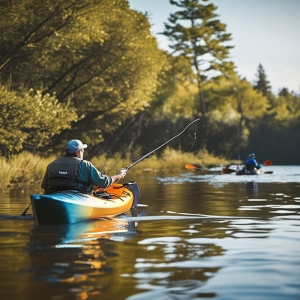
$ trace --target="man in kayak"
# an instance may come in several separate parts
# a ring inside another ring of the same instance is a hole
[[[262,166],[259,164],[258,164],[255,158],[255,154],[253,153],[251,153],[248,158],[245,162],[245,165],[247,170],[253,170],[255,167],[257,170],[260,169]]]
[[[113,176],[104,175],[95,168],[92,163],[86,160],[83,160],[84,150],[88,146],[79,140],[75,139],[70,141],[66,144],[65,155],[55,160],[48,165],[41,186],[44,190],[45,194],[50,194],[58,191],[67,190],[76,190],[85,193],[91,193],[93,190],[93,185],[101,188],[105,188],[125,177],[127,170],[125,169],[121,169]]]

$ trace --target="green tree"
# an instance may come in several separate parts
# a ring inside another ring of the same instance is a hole
[[[0,22],[0,30],[4,33],[1,41],[2,48],[0,58],[2,62],[1,76],[2,82],[8,85],[13,90],[27,90],[31,88],[41,91],[43,95],[55,93],[59,103],[69,103],[77,109],[78,121],[73,123],[70,131],[64,130],[59,136],[55,136],[56,144],[62,143],[72,135],[83,139],[90,144],[96,146],[88,153],[93,156],[99,152],[103,144],[108,138],[113,133],[130,118],[150,105],[153,93],[156,89],[158,84],[158,75],[164,64],[164,56],[162,51],[158,49],[156,39],[150,34],[150,25],[145,15],[130,9],[126,0],[118,0],[114,1],[106,0],[56,0],[45,2],[34,0],[9,2],[5,10],[5,21]]]
[[[233,155],[238,158],[242,148],[248,145],[250,133],[261,125],[261,121],[266,114],[269,106],[268,99],[259,92],[254,90],[251,84],[244,79],[240,79],[237,75],[232,75],[230,79],[225,76],[220,77],[216,80],[212,80],[206,85],[205,90],[210,105],[209,112],[210,127],[212,128],[211,140],[214,141],[213,147],[208,150],[219,149],[214,152],[220,154],[224,154],[229,157]]]
[[[263,67],[262,64],[259,64],[258,69],[256,76],[257,76],[257,80],[255,84],[254,85],[254,89],[257,90],[261,91],[263,95],[267,97],[271,92],[271,87],[270,83],[267,79],[267,76]]]
[[[5,87],[0,87],[0,152],[4,155],[8,156],[13,153],[16,153],[24,149],[29,150],[34,152],[37,148],[41,148],[48,144],[49,139],[63,130],[70,127],[71,122],[76,121],[77,117],[75,110],[71,108],[68,104],[60,104],[55,97],[48,94],[43,95],[39,92],[30,91],[24,94],[20,94],[8,91]]]
[[[300,137],[300,97],[293,92],[289,92],[287,88],[283,88],[275,99],[273,107],[268,111],[267,118],[264,118],[264,122],[260,122],[259,130],[251,132],[250,141],[252,144],[256,145],[260,154],[266,158],[272,158],[276,164],[299,164],[299,157],[298,153]]]
[[[162,79],[162,83],[156,93],[155,98],[156,100],[152,106],[154,109],[151,114],[155,121],[159,121],[168,119],[174,124],[178,122],[178,120],[184,118],[190,121],[197,113],[195,109],[196,107],[197,85],[195,82],[196,77],[186,57],[182,55],[176,56],[168,55],[169,67],[165,74],[164,78]]]
[[[175,53],[183,55],[188,59],[196,74],[196,76],[201,107],[203,125],[204,137],[202,146],[205,148],[207,132],[207,109],[203,91],[203,87],[206,81],[222,74],[230,74],[233,69],[233,63],[228,60],[229,51],[232,47],[226,43],[231,40],[231,35],[226,32],[226,25],[220,22],[215,11],[217,8],[213,3],[205,5],[200,3],[208,1],[204,0],[170,0],[171,4],[177,6],[180,10],[170,15],[168,19],[169,23],[165,23],[165,30],[163,34],[168,37],[171,43],[170,47]]]
[[[160,84],[154,94],[150,106],[138,114],[122,125],[116,134],[117,148],[120,145],[129,152],[133,151],[133,158],[146,153],[151,149],[163,143],[179,132],[193,119],[196,114],[197,91],[197,85],[195,82],[195,75],[187,59],[183,56],[172,56],[165,51],[165,56],[168,63],[164,65],[163,69],[160,73],[159,80]],[[195,129],[191,127],[182,135],[168,145],[177,149],[187,149],[188,147],[184,139],[188,138],[188,145],[191,145],[190,135],[193,142],[193,132],[192,135],[188,132]],[[116,147],[112,140],[111,142],[112,147]]]
[[[274,119],[280,122],[281,125],[285,125],[286,126],[296,122],[299,122],[300,112],[300,97],[298,96],[294,93],[289,92],[287,88],[283,88],[280,92],[278,97],[277,97],[275,106],[272,111],[274,113],[275,117]]]
[[[61,0],[44,3],[36,0],[28,0],[25,2],[20,0],[8,1],[0,3],[2,17],[0,18],[1,38],[0,65],[0,70],[13,68],[17,68],[21,60],[29,57],[32,52],[30,49],[34,49],[38,44],[52,36],[57,34],[60,30],[69,24],[71,20],[75,18],[80,11],[91,5],[91,1],[77,0],[68,1]]]
[[[147,138],[142,141],[142,144],[147,145],[148,149],[153,145],[157,145],[161,144],[179,132],[197,115],[198,89],[195,79],[195,75],[188,60],[183,55],[175,56],[171,56],[169,53],[168,58],[169,66],[165,71],[161,79],[161,84],[156,92],[150,107],[145,112],[144,118],[145,126],[144,134]],[[192,127],[187,130],[185,134],[179,137],[169,145],[177,149],[182,149],[187,150],[186,144],[191,145],[191,141],[189,131],[195,129]],[[161,127],[164,129],[162,133]]]
[[[257,76],[257,79],[253,86],[255,90],[261,91],[264,96],[268,99],[271,106],[270,107],[270,108],[274,106],[275,100],[275,96],[272,94],[270,82],[267,80],[267,76],[262,64],[259,64],[256,76]]]

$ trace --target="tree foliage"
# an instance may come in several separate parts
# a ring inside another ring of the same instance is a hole
[[[271,92],[271,87],[270,83],[267,79],[267,76],[263,67],[262,64],[259,64],[258,69],[256,76],[257,76],[257,80],[255,84],[254,85],[254,89],[257,90],[261,91],[263,95],[267,97]]]
[[[8,157],[11,153],[15,153],[25,148],[25,149],[33,151],[38,148],[44,147],[52,136],[59,133],[63,130],[70,127],[71,122],[76,120],[77,116],[74,109],[70,108],[68,104],[60,104],[55,97],[48,94],[43,95],[39,92],[30,91],[22,95],[15,92],[9,92],[5,87],[0,87],[0,151]]]
[[[251,84],[244,79],[240,79],[237,75],[233,75],[229,78],[225,76],[220,77],[216,80],[212,80],[206,85],[205,90],[209,111],[209,115],[210,137],[208,141],[208,149],[216,153],[230,155],[234,153],[236,158],[241,148],[248,144],[250,133],[257,128],[260,121],[266,114],[269,106],[267,98],[263,96],[261,92],[254,90]]]
[[[72,132],[66,131],[54,138],[58,143],[75,135],[79,138],[84,138],[89,144],[97,146],[95,151],[99,151],[100,145],[108,136],[117,130],[122,123],[149,105],[158,83],[158,75],[164,64],[164,57],[162,51],[158,49],[156,40],[150,33],[150,25],[145,15],[130,9],[126,0],[56,0],[44,2],[33,0],[24,1],[18,0],[9,2],[4,7],[5,17],[0,20],[1,39],[0,62],[1,82],[13,90],[22,92],[31,88],[41,91],[42,95],[55,93],[59,103],[68,103],[77,109],[78,121],[72,124]]]
[[[168,55],[169,66],[170,66],[161,82],[160,86],[156,93],[156,101],[153,101],[152,105],[154,121],[155,120],[159,121],[168,119],[175,123],[184,116],[187,119],[192,119],[197,113],[196,109],[197,107],[197,96],[198,92],[197,85],[195,82],[195,75],[187,59],[182,55],[178,56],[174,56]]]
[[[233,65],[228,59],[229,51],[232,47],[226,44],[231,40],[231,34],[226,33],[226,25],[222,23],[217,19],[218,15],[214,13],[217,7],[213,3],[206,5],[200,3],[207,0],[170,0],[170,4],[177,6],[180,10],[170,15],[168,19],[169,23],[165,23],[165,31],[162,33],[167,36],[171,43],[170,48],[174,50],[174,53],[181,54],[188,58],[198,77],[201,82],[232,69]]]
[[[290,125],[300,120],[300,97],[298,96],[294,93],[291,93],[285,88],[281,90],[277,99],[274,107],[272,111],[274,114],[274,119],[282,124],[286,125],[284,126]]]
[[[171,43],[170,47],[176,54],[183,55],[188,59],[196,75],[196,79],[198,87],[199,98],[201,105],[198,110],[202,112],[203,131],[202,147],[206,148],[207,128],[207,109],[203,89],[206,81],[222,74],[230,74],[233,70],[233,63],[229,61],[229,50],[233,47],[227,44],[231,39],[231,34],[226,32],[226,25],[220,22],[215,11],[218,8],[212,3],[205,5],[206,0],[170,0],[171,4],[176,6],[180,9],[168,18],[169,23],[165,23],[165,30],[163,34],[168,37]]]

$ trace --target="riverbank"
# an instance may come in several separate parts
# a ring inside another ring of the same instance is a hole
[[[0,183],[2,188],[10,188],[21,187],[36,184],[37,180],[41,182],[48,164],[57,157],[53,155],[46,158],[38,155],[34,155],[28,152],[24,152],[20,154],[13,156],[7,161],[4,157],[0,158]],[[205,151],[201,151],[196,154],[190,153],[186,153],[168,148],[166,148],[159,157],[154,154],[140,162],[130,169],[130,173],[155,172],[161,172],[165,173],[183,170],[185,165],[187,163],[199,166],[205,168],[229,164],[229,161],[223,157],[218,157]],[[127,166],[138,159],[122,158],[120,154],[116,154],[112,157],[110,157],[103,155],[93,158],[91,161],[98,170],[107,175],[113,175],[119,169]]]

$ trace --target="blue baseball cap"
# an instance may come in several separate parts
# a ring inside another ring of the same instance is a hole
[[[83,144],[80,140],[74,139],[75,140],[71,140],[67,142],[66,147],[66,152],[69,153],[75,153],[75,152],[80,150],[83,149],[87,148],[87,144]]]

